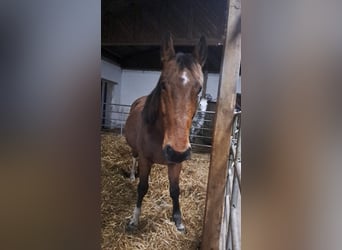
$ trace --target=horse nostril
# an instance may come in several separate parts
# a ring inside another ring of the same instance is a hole
[[[185,151],[181,152],[175,151],[170,145],[166,145],[163,151],[164,151],[165,156],[166,158],[169,162],[178,163],[182,162],[182,161],[190,159],[191,151],[191,147],[188,147]]]
[[[173,150],[171,146],[170,145],[166,145],[166,153],[170,154],[171,152],[172,154]]]
[[[186,159],[189,159],[191,154],[191,147],[189,147],[184,153]]]

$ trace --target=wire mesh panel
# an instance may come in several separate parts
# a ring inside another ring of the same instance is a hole
[[[213,111],[202,111],[203,115],[203,123],[202,121],[200,128],[197,123],[196,120],[193,121],[192,126],[190,133],[190,141],[193,148],[198,151],[210,151],[212,143],[213,126],[213,122],[215,114],[215,112]]]
[[[223,202],[223,213],[221,226],[220,243],[220,250],[241,250],[241,111],[235,113],[232,130],[231,141],[231,145],[229,154],[228,169],[227,173],[228,173],[227,181],[225,191],[225,198]]]

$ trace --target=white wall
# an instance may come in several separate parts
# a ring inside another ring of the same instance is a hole
[[[241,76],[239,76],[237,82],[236,91],[237,93],[241,93]]]
[[[122,69],[118,66],[108,61],[102,59],[101,62],[101,78],[117,83],[112,90],[111,96],[111,100],[107,100],[108,104],[109,103],[119,104],[120,102],[121,97],[120,92],[121,94],[122,78]],[[110,120],[106,120],[105,125],[111,128],[118,127],[122,124],[118,121],[120,114],[116,112],[119,111],[120,107],[118,107],[111,105],[107,105],[106,110],[107,110],[106,114],[106,118],[112,119]]]
[[[121,96],[120,95],[122,83],[122,69],[118,66],[114,64],[102,59],[101,62],[101,78],[102,78],[118,83],[115,87],[114,89],[114,93],[112,93],[112,98],[111,102],[114,103],[120,103]]]
[[[216,101],[218,92],[218,85],[220,77],[220,75],[218,74],[208,74],[207,89],[207,93],[211,94],[212,97],[214,101]],[[236,89],[237,93],[241,93],[241,77],[239,77],[237,81]]]
[[[122,69],[118,66],[117,65],[103,59],[101,61],[101,77],[102,77],[109,80],[120,83],[121,81],[121,79]]]
[[[213,101],[216,101],[217,97],[218,86],[219,80],[219,74],[210,74],[209,72],[207,82],[207,88],[206,93],[211,95],[213,99]]]
[[[122,70],[122,76],[121,99],[121,104],[126,104],[131,105],[133,101],[139,97],[149,94],[153,89],[156,85],[159,79],[160,75],[160,71],[148,71],[128,70]]]

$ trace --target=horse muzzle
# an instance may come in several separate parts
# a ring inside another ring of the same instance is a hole
[[[170,145],[166,145],[163,150],[165,158],[168,163],[180,163],[186,160],[190,159],[191,151],[191,147],[190,147],[186,150],[183,152],[179,152],[174,150]]]

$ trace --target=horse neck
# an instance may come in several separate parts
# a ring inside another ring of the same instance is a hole
[[[148,129],[149,131],[158,132],[161,134],[164,134],[165,131],[162,118],[162,114],[160,110],[159,110],[156,117],[155,121],[151,124],[147,124]],[[159,103],[158,105],[160,105]]]

